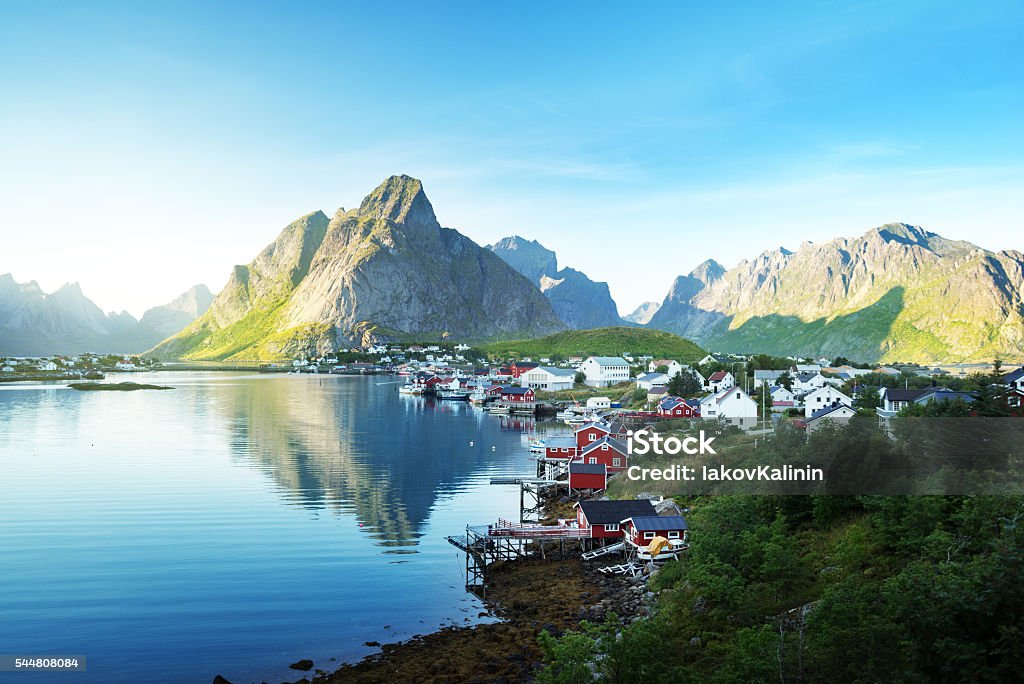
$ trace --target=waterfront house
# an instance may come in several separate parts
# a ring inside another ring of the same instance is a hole
[[[607,397],[589,397],[586,402],[586,408],[593,410],[603,410],[610,409],[611,405],[611,400]]]
[[[606,489],[608,476],[607,467],[603,464],[588,464],[580,462],[571,462],[568,467],[568,486],[571,491],[587,490],[592,491],[601,491]]]
[[[635,383],[637,388],[646,390],[650,390],[655,387],[664,387],[668,385],[669,380],[669,376],[663,373],[654,372],[650,372],[640,376],[635,379]]]
[[[570,460],[576,457],[579,450],[576,437],[570,436],[555,436],[544,439],[544,458],[550,460]]]
[[[573,389],[575,373],[571,370],[545,366],[539,366],[525,372],[520,379],[522,384],[531,388],[549,391],[557,391]]]
[[[814,412],[826,407],[836,404],[840,404],[852,407],[853,403],[852,399],[829,384],[813,391],[804,397],[805,417],[810,418]]]
[[[534,389],[526,387],[510,386],[501,386],[499,398],[500,400],[513,406],[518,405],[533,405],[535,401],[535,394]]]
[[[580,365],[580,371],[584,373],[586,385],[594,387],[605,387],[629,381],[629,366],[627,361],[620,357],[610,357],[590,356]]]
[[[589,501],[582,501],[575,504],[577,515],[577,523],[579,528],[588,532],[591,538],[603,540],[611,539],[615,541],[621,538],[622,534],[620,525],[622,521],[632,517],[641,517],[658,516],[650,499],[637,500]]]
[[[838,402],[834,404],[817,410],[804,420],[796,424],[805,428],[809,435],[816,429],[826,423],[831,422],[844,424],[849,422],[850,418],[856,415],[856,411],[850,406]]]
[[[677,539],[684,540],[688,527],[685,519],[681,516],[640,516],[634,515],[622,520],[619,525],[625,541],[637,547],[647,547],[654,538],[659,536],[671,540]]]
[[[796,403],[795,397],[793,393],[785,387],[781,385],[769,387],[769,392],[772,402],[773,408],[783,409],[795,407]]]
[[[679,397],[669,396],[662,399],[657,408],[657,414],[662,417],[667,418],[696,418],[700,417],[700,401],[695,399],[685,400]]]
[[[607,436],[582,448],[576,458],[580,462],[593,465],[602,464],[606,467],[609,474],[620,472],[626,468],[628,456],[628,449],[626,444],[617,439]]]
[[[41,371],[53,372],[58,370],[57,364],[49,360],[45,360],[38,363],[37,368]],[[134,365],[132,365],[132,369],[134,369]],[[120,368],[120,362],[118,365]]]
[[[582,448],[592,443],[599,441],[607,436],[615,436],[610,425],[602,422],[591,422],[583,425],[575,430],[575,441],[578,448]]]
[[[700,403],[700,416],[706,420],[719,420],[725,423],[747,429],[756,425],[757,419],[757,405],[743,390],[734,386],[703,398]]]
[[[706,383],[707,390],[713,394],[726,390],[736,385],[734,376],[729,371],[716,371],[709,376]]]

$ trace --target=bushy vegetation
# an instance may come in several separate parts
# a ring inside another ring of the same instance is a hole
[[[611,327],[586,330],[571,330],[536,339],[488,343],[484,348],[492,357],[504,359],[530,357],[567,358],[573,356],[617,356],[627,353],[639,356],[647,355],[659,358],[673,359],[685,364],[697,362],[706,355],[702,349],[692,342],[676,335],[656,330],[627,327]]]
[[[763,497],[739,495],[698,498],[687,516],[692,534],[690,549],[681,561],[669,564],[651,579],[650,588],[659,592],[656,616],[622,628],[613,621],[554,638],[541,636],[548,664],[541,679],[547,682],[743,682],[1018,681],[1024,668],[1024,590],[1024,497],[841,497],[819,496]]]

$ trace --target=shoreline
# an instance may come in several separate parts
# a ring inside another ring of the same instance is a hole
[[[330,662],[330,669],[312,667],[311,673],[288,684],[340,684],[350,682],[381,683],[399,681],[436,682],[492,682],[533,681],[544,665],[537,637],[544,628],[556,636],[577,627],[582,620],[601,622],[609,612],[614,612],[622,623],[647,615],[649,610],[645,596],[646,577],[634,579],[600,574],[596,568],[604,564],[587,564],[577,556],[560,559],[532,558],[496,564],[491,567],[485,604],[488,612],[502,621],[471,626],[450,626],[400,642],[380,645],[380,652],[340,666]]]

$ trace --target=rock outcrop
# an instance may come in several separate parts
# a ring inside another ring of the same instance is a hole
[[[151,351],[158,357],[209,359],[267,359],[326,352],[381,340],[458,338],[465,341],[540,336],[563,328],[547,300],[531,283],[490,252],[453,229],[441,227],[418,179],[393,175],[367,196],[356,210],[339,209],[331,220],[321,212],[311,213],[292,223],[248,265],[235,267],[226,286],[204,316]]]

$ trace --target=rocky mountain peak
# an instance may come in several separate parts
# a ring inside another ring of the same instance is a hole
[[[711,284],[721,279],[727,270],[719,263],[712,259],[708,259],[693,269],[689,275],[703,283],[706,286]]]
[[[389,177],[362,200],[357,213],[362,217],[388,220],[402,224],[437,227],[438,223],[431,204],[424,193],[421,181],[403,174]]]

